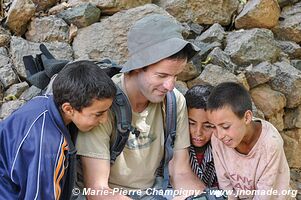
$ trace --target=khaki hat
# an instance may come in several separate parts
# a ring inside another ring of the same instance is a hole
[[[200,49],[197,46],[185,40],[182,35],[183,27],[170,17],[158,14],[152,14],[146,16],[135,23],[129,31],[128,36],[128,41],[127,41],[129,53],[129,58],[122,68],[121,72],[128,72],[137,69],[142,68],[155,63],[172,55],[180,51],[187,45],[191,46],[188,58],[189,61]]]

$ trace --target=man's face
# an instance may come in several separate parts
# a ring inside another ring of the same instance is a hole
[[[172,91],[175,86],[176,79],[178,74],[182,72],[187,62],[187,59],[164,59],[143,69],[139,69],[137,80],[137,87],[139,87],[140,92],[144,95],[148,101],[155,103],[162,102],[165,96],[168,91]]]
[[[247,125],[244,117],[240,119],[235,114],[229,106],[216,110],[208,112],[208,116],[209,122],[213,124],[214,125],[213,132],[215,136],[227,146],[231,148],[235,148],[241,143],[243,139],[246,134],[247,130],[246,131]]]
[[[195,147],[201,147],[205,145],[210,141],[213,130],[213,125],[209,123],[207,115],[207,113],[204,109],[190,108],[188,110],[189,127],[191,142]]]
[[[100,124],[106,122],[108,117],[108,111],[112,104],[113,99],[112,101],[112,99],[110,98],[98,100],[94,99],[91,105],[82,109],[81,112],[78,111],[74,109],[73,110],[71,117],[71,119],[76,126],[77,126],[80,131],[85,132],[89,131]]]

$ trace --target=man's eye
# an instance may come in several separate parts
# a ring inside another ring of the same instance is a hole
[[[157,74],[158,77],[163,78],[167,77],[167,75],[163,74]]]
[[[229,129],[231,127],[229,126],[224,126],[223,129]]]

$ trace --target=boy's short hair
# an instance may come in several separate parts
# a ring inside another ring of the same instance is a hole
[[[250,96],[247,90],[241,85],[237,83],[233,82],[223,82],[215,87],[212,91],[211,94],[208,99],[207,109],[211,111],[217,110],[225,107],[229,106],[234,113],[237,117],[242,118],[247,110],[253,111],[252,110],[252,101]]]
[[[98,66],[94,62],[85,60],[86,61],[78,61],[67,64],[58,74],[53,83],[53,94],[55,103],[60,107],[64,102],[69,102],[72,107],[79,111],[83,108],[91,105],[93,99],[102,100],[100,99],[114,98],[116,93],[116,87],[114,83],[108,75]]]
[[[195,85],[187,91],[185,95],[186,103],[188,109],[191,108],[202,109],[206,110],[207,108],[207,101],[210,94],[213,88],[213,86],[209,85]]]

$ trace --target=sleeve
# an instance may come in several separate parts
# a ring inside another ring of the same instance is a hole
[[[76,146],[77,150],[77,154],[83,156],[108,160],[110,159],[110,141],[112,134],[115,130],[114,125],[114,117],[112,112],[110,112],[106,123],[101,124],[93,129],[89,132],[79,132],[77,139]]]
[[[0,196],[6,195],[8,196],[2,199],[22,199],[26,200],[39,199],[59,199],[55,191],[55,169],[59,146],[59,139],[53,136],[55,133],[53,129],[47,132],[45,118],[42,120],[38,120],[31,125],[28,131],[19,127],[14,129],[10,127],[15,123],[13,121],[8,127],[10,128],[5,131],[10,134],[5,134],[6,136],[3,142],[6,146],[5,151],[7,169],[3,179],[1,178],[1,191],[4,187],[5,192],[0,191]],[[62,170],[60,174],[62,178],[66,169],[62,165]],[[17,123],[26,123],[20,121]],[[59,185],[59,189],[61,189],[61,185]]]
[[[177,123],[176,136],[174,149],[177,150],[187,148],[190,146],[189,123],[188,125],[188,116],[185,99],[184,97],[178,90],[174,89],[173,91],[174,91],[176,96],[177,102]]]
[[[256,185],[256,190],[263,191],[267,192],[273,190],[274,195],[258,195],[254,197],[254,200],[283,199],[291,199],[291,195],[285,195],[290,189],[289,184],[290,178],[289,167],[285,155],[282,145],[282,141],[280,142],[274,142],[270,141],[269,147],[265,150],[267,155],[266,158],[265,168],[262,173]]]
[[[6,131],[3,128],[3,123],[0,123],[0,171],[0,199],[4,199],[9,200],[18,199],[18,194],[17,194],[15,189],[17,186],[11,181],[9,173],[9,165],[8,167],[9,159],[9,152],[11,148],[11,146],[9,146],[8,140],[4,135]]]

